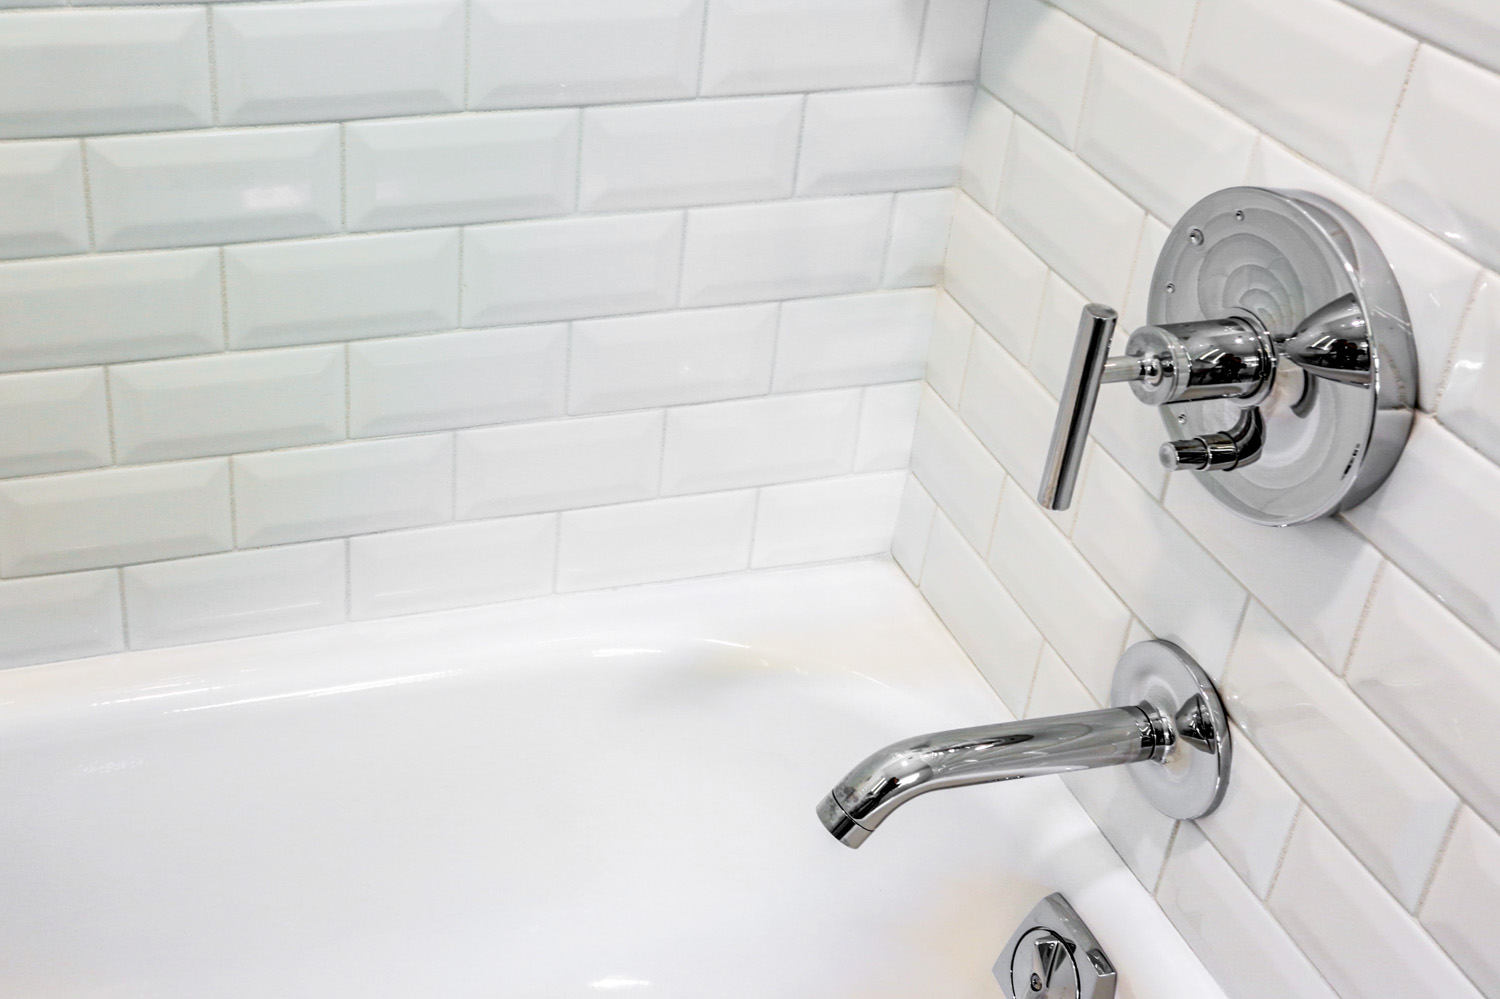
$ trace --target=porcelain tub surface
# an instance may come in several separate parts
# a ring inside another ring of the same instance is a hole
[[[1209,999],[1223,995],[1060,783],[1054,778],[931,794],[899,812],[858,852],[839,845],[819,825],[812,807],[846,769],[882,744],[923,731],[1007,719],[1008,713],[896,568],[876,562],[633,588],[0,672],[0,941],[0,994],[11,999],[290,999],[294,997],[550,999],[610,995],[704,999],[966,999],[1001,995],[988,969],[1017,922],[1043,894],[1064,890],[1120,966],[1126,997]]]

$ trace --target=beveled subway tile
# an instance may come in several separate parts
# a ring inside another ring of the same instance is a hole
[[[357,339],[393,334],[450,329],[458,324],[459,236],[457,230],[421,231],[230,247],[224,251],[230,346],[240,349]]]
[[[763,304],[578,321],[572,324],[568,390],[570,412],[584,414],[711,401],[764,394],[771,386],[777,330],[777,305]]]
[[[341,539],[252,551],[237,551],[124,568],[123,583],[131,647],[139,649],[217,640],[332,624],[344,620],[346,604],[345,545]]]
[[[0,581],[0,669],[121,651],[125,647],[118,572],[112,569]]]
[[[1500,759],[1500,733],[1492,722],[1500,710],[1500,652],[1463,624],[1405,573],[1387,564],[1376,586],[1358,642],[1350,659],[1347,678],[1350,685],[1416,752],[1492,823],[1500,822],[1500,783],[1495,780],[1495,761]]]
[[[1115,42],[1174,72],[1180,67],[1189,40],[1198,0],[1155,0],[1147,4],[1139,0],[1056,0],[1056,5]]]
[[[1488,996],[1500,993],[1500,963],[1491,944],[1493,927],[1500,923],[1500,835],[1465,808],[1460,814],[1444,857],[1440,863],[1420,913],[1422,923],[1455,961]]]
[[[931,287],[941,284],[943,267],[952,220],[957,200],[954,190],[946,188],[941,190],[900,192],[895,197],[883,286],[888,288]]]
[[[1223,688],[1229,714],[1323,820],[1403,904],[1415,907],[1459,802],[1457,796],[1339,679],[1329,672],[1257,603],[1246,614]]]
[[[889,551],[906,474],[898,470],[767,487],[760,490],[750,566],[763,567],[873,556]]]
[[[203,127],[212,123],[206,8],[7,12],[0,24],[0,137],[78,135]]]
[[[854,5],[833,0],[716,0],[709,7],[703,66],[703,94],[727,94],[848,88],[900,84],[910,81],[915,67],[924,6],[921,0],[870,0]]]
[[[1341,996],[1441,996],[1447,999],[1481,999],[1480,994],[1409,914],[1400,906],[1318,820],[1305,812],[1298,819],[1281,873],[1270,896],[1270,910]]]
[[[541,110],[353,122],[345,126],[346,211],[350,230],[371,230],[475,223],[566,214],[574,208],[578,151],[579,113],[572,110]]]
[[[471,331],[367,341],[349,345],[349,419],[351,436],[379,436],[562,416],[564,406],[568,348],[567,324]]]
[[[226,6],[215,10],[214,38],[218,109],[223,123],[238,124],[330,120],[459,110],[463,108],[466,16],[463,0],[322,0],[306,3],[278,5],[251,4]]]
[[[94,231],[100,249],[136,249],[288,238],[333,233],[341,227],[340,133],[335,125],[299,125],[280,128],[125,136],[86,140]]]
[[[929,288],[787,302],[782,304],[773,390],[779,392],[903,381],[922,377],[932,328],[936,293]]]
[[[97,467],[112,463],[104,370],[98,368],[23,373],[0,376],[0,478]]]
[[[944,289],[992,336],[1018,357],[1028,355],[1035,331],[1048,266],[1000,222],[968,197],[960,196],[955,210],[945,264]]]
[[[69,473],[0,482],[0,575],[12,577],[94,568],[222,551],[232,546],[228,464],[223,458]]]
[[[90,240],[85,213],[81,143],[70,140],[0,143],[0,258],[20,258],[67,254],[87,251]]]
[[[593,0],[475,0],[471,10],[468,91],[472,108],[531,107],[674,99],[694,96],[698,78],[705,0],[638,0],[628,5],[602,5]]]
[[[1104,303],[1119,303],[1125,298],[1145,213],[1115,187],[1057,143],[1021,120],[1014,125],[996,212],[998,218],[1044,260],[1084,294]]]
[[[223,347],[224,309],[220,287],[218,252],[212,249],[187,250],[0,263],[0,346],[0,370],[23,370],[175,356],[216,351]]]
[[[562,513],[557,585],[560,592],[726,573],[748,567],[756,503],[754,489],[697,496],[676,497]]]
[[[1023,117],[1065,145],[1072,146],[1076,138],[1079,115],[1083,105],[1095,32],[1044,0],[1011,0],[990,5],[978,81]]]
[[[860,389],[840,389],[682,407],[668,411],[663,457],[662,492],[667,495],[764,485],[847,473],[852,468],[859,422],[861,395]]]
[[[934,87],[887,88],[810,95],[806,102],[797,175],[798,194],[845,194],[948,186],[956,181],[973,91],[969,85]]]
[[[853,471],[903,470],[909,468],[917,416],[924,386],[920,381],[867,386],[864,391]]]
[[[120,462],[142,462],[261,450],[342,439],[345,428],[344,352],[338,345],[156,361],[110,368],[110,393],[116,450]]]
[[[1006,479],[1005,471],[956,414],[934,392],[924,392],[919,410],[912,451],[911,468],[918,478],[972,546],[979,550],[987,550],[1003,484]]]

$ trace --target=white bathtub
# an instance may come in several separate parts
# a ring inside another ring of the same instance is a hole
[[[1049,779],[940,792],[905,807],[857,852],[837,844],[814,818],[814,803],[851,764],[888,741],[933,729],[1003,720],[1009,715],[896,568],[873,562],[576,596],[0,672],[0,995],[10,999],[334,999],[546,999],[612,995],[709,999],[961,999],[1000,996],[989,967],[1020,917],[1045,893],[1065,891],[1121,969],[1124,997],[1216,999],[1221,992],[1059,782]]]

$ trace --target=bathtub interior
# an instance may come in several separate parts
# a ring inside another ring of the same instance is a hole
[[[837,844],[815,820],[811,807],[848,765],[883,743],[922,731],[1006,718],[1006,710],[892,565],[872,562],[590,594],[0,673],[0,779],[10,800],[0,818],[0,937],[7,941],[0,995],[50,997],[572,997],[603,994],[685,997],[998,997],[988,968],[1019,918],[1045,893],[1067,891],[1120,964],[1128,996],[1217,996],[1217,988],[1064,788],[1054,778],[930,795],[901,810],[858,852]]]

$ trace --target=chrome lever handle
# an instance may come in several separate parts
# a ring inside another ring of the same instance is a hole
[[[1048,510],[1066,510],[1070,504],[1079,472],[1100,387],[1103,383],[1110,345],[1118,317],[1116,309],[1090,302],[1083,307],[1073,352],[1038,494],[1038,502]]]

